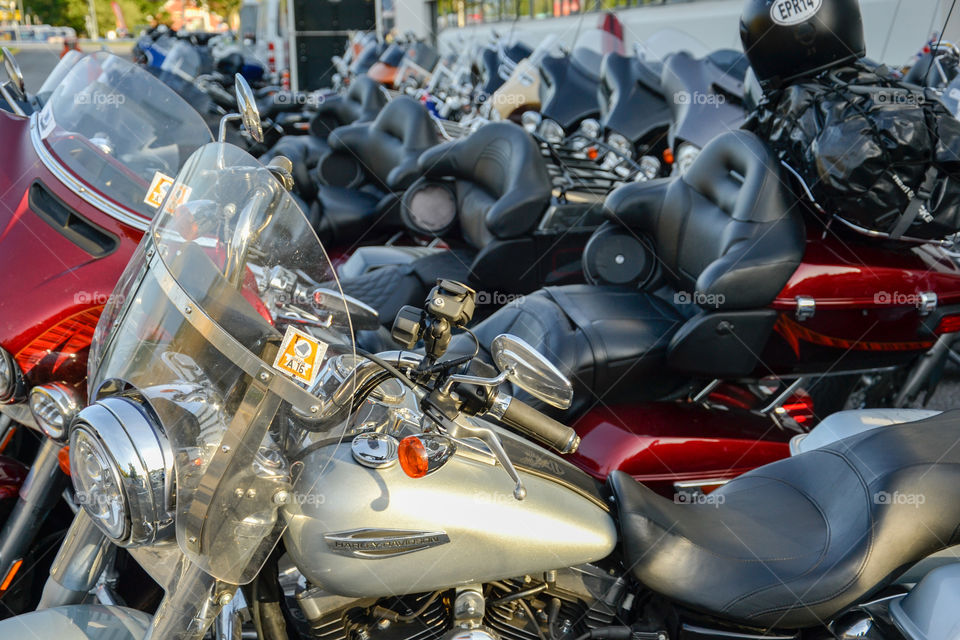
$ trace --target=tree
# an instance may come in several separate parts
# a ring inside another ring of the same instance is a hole
[[[37,14],[44,23],[59,26],[71,26],[79,33],[86,33],[86,17],[89,12],[89,0],[24,0],[25,12]],[[133,30],[138,25],[145,24],[148,16],[154,15],[159,12],[163,4],[163,0],[117,0],[129,29]],[[116,28],[116,22],[110,0],[95,0],[98,28],[101,35]]]

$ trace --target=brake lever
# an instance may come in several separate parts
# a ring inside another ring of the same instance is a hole
[[[455,422],[428,408],[424,411],[429,414],[430,418],[442,426],[448,436],[455,440],[460,440],[471,437],[479,439],[487,446],[515,484],[513,495],[516,500],[523,500],[526,496],[526,490],[523,482],[504,449],[499,437],[493,430],[463,422]]]

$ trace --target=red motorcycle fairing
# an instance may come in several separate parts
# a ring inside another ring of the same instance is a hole
[[[756,467],[787,457],[789,453],[789,439],[795,434],[775,426],[768,417],[741,410],[719,410],[688,403],[661,402],[633,405],[595,408],[578,420],[574,427],[581,439],[579,449],[567,459],[595,478],[603,480],[614,470],[624,471],[661,494],[671,496],[676,494],[675,483],[714,481],[720,484]]]
[[[930,326],[928,315],[921,311],[924,294],[935,294],[938,309],[960,304],[960,266],[939,247],[931,244],[913,246],[887,243],[874,239],[842,238],[811,223],[803,261],[771,306],[780,312],[775,329],[776,337],[770,340],[760,359],[763,365],[779,373],[828,370],[839,364],[844,370],[902,365],[932,346],[941,332],[953,332],[960,326]],[[796,314],[798,297],[815,301],[814,316],[800,320]]]
[[[28,468],[16,460],[7,456],[0,455],[0,500],[18,497],[20,488],[24,481],[28,473]]]
[[[5,276],[4,296],[0,296],[0,332],[3,347],[13,354],[31,385],[54,380],[83,380],[86,376],[86,356],[97,320],[121,273],[144,232],[115,219],[87,202],[62,182],[43,164],[31,140],[31,120],[0,111],[0,137],[6,144],[6,165],[0,175],[0,270]],[[144,218],[143,228],[150,223]]]

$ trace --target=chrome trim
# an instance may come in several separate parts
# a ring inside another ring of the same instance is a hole
[[[486,413],[498,420],[501,420],[509,407],[512,400],[511,396],[500,391],[495,397],[490,408]]]
[[[351,449],[354,459],[360,464],[366,467],[376,469],[387,469],[398,462],[398,440],[392,436],[380,433],[370,432],[360,434],[354,438],[351,444]]]
[[[814,316],[816,311],[816,302],[814,298],[805,296],[796,296],[796,309],[795,316],[798,322],[802,322]]]
[[[40,160],[47,169],[62,183],[84,201],[115,219],[134,228],[145,232],[149,229],[151,221],[122,207],[101,195],[76,177],[58,162],[45,146],[40,136],[37,112],[30,116],[30,125],[31,141]]]
[[[419,551],[450,543],[450,539],[446,532],[440,531],[436,532],[364,528],[340,532],[325,533],[323,537],[331,552],[340,555],[357,558],[372,559],[392,557]]]
[[[919,294],[919,298],[917,306],[921,316],[925,316],[928,315],[937,309],[938,305],[938,295],[934,292],[923,292]]]
[[[36,423],[46,436],[58,442],[64,441],[68,435],[70,424],[85,403],[74,388],[63,383],[55,382],[33,387],[29,393],[28,405]],[[53,427],[49,425],[44,417],[37,415],[34,406],[34,394],[45,397],[45,400],[52,404],[51,408],[60,414],[63,421],[63,427],[58,431]]]
[[[173,455],[168,442],[143,407],[124,397],[107,397],[81,411],[71,429],[71,444],[75,432],[83,431],[100,442],[116,467],[123,470],[120,475],[120,484],[125,497],[127,525],[122,539],[110,538],[119,546],[133,546],[153,543],[173,535]]]

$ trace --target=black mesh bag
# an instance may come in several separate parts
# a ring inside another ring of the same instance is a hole
[[[860,65],[838,69],[776,91],[761,104],[746,125],[767,140],[789,166],[799,174],[822,209],[861,228],[899,238],[938,239],[960,232],[960,124],[932,92],[894,79],[883,67],[873,69]]]

